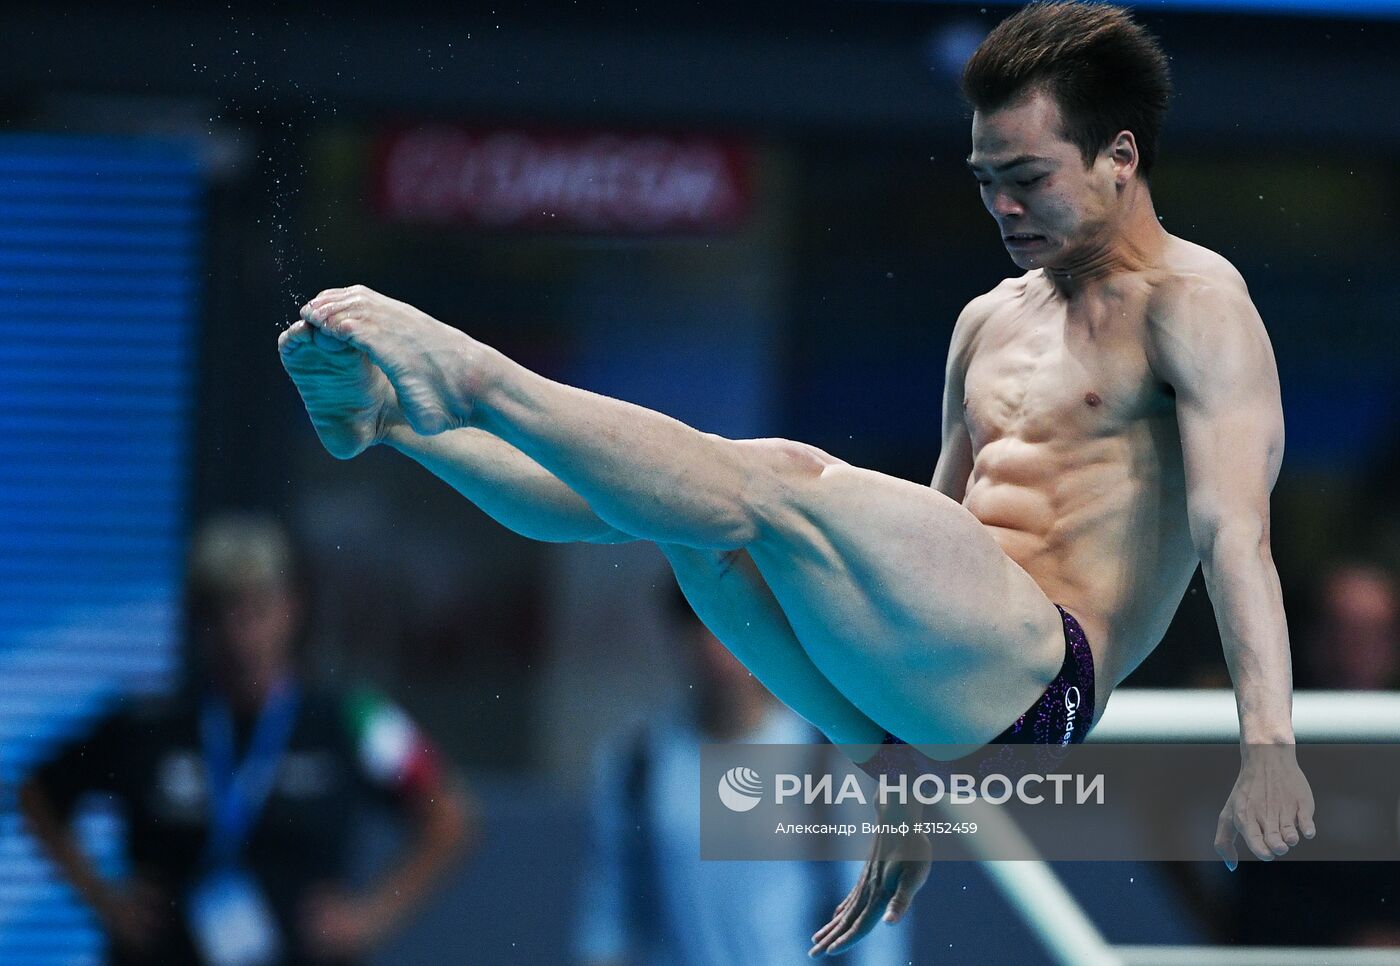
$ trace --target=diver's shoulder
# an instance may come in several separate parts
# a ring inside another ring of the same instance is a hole
[[[1263,323],[1251,299],[1243,277],[1225,257],[1204,247],[1173,238],[1173,244],[1153,280],[1146,310],[1147,333],[1153,343],[1163,345],[1186,342],[1195,344],[1231,333],[1262,328]]]
[[[1235,302],[1239,300],[1249,301],[1248,288],[1242,275],[1228,259],[1211,249],[1173,236],[1160,263],[1151,274],[1150,285],[1149,316],[1160,320],[1170,318],[1184,305],[1202,300]]]
[[[971,351],[989,319],[995,316],[1000,308],[1016,300],[1024,290],[1023,279],[1005,279],[992,289],[973,298],[967,303],[959,314],[954,325],[951,341],[951,347],[953,355]]]
[[[1167,296],[1213,291],[1220,293],[1247,294],[1247,285],[1242,275],[1234,265],[1221,254],[1203,246],[1172,235],[1161,263],[1158,268],[1154,288]]]
[[[978,324],[995,312],[998,308],[1024,295],[1026,291],[1028,278],[1041,274],[1038,269],[1018,277],[1004,279],[990,290],[975,297],[968,302],[960,314],[958,324],[964,326]]]
[[[1018,276],[1005,278],[982,297],[997,300],[1005,300],[1023,296],[1031,285],[1043,282],[1045,275],[1045,269],[1032,269]]]

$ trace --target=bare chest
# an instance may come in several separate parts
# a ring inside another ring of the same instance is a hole
[[[1017,302],[999,309],[984,325],[968,364],[965,380],[964,414],[975,450],[1008,437],[1030,443],[1083,439],[1116,435],[1171,403],[1169,397],[1150,371],[1145,354],[1143,314],[1129,306],[1101,306],[1073,311],[1061,304],[1033,306]]]

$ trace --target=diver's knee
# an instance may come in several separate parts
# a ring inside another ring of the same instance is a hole
[[[841,460],[812,445],[796,441],[778,438],[739,440],[738,445],[745,447],[764,468],[777,475],[798,478],[817,478],[829,467],[844,464]]]
[[[806,509],[820,489],[820,483],[826,474],[847,464],[814,446],[785,439],[756,439],[737,442],[747,450],[749,471],[747,490],[743,502],[751,518],[755,540],[776,532],[782,533],[812,525]]]

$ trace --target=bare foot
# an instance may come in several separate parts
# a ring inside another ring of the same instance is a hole
[[[325,448],[338,459],[349,459],[382,440],[390,425],[399,417],[394,391],[387,379],[363,352],[304,321],[297,321],[280,335],[278,344],[281,361],[301,394],[314,427]]]
[[[467,425],[473,405],[483,347],[459,331],[408,305],[360,285],[323,291],[302,308],[302,318],[317,329],[343,341],[368,356],[393,386],[400,410],[410,427],[421,435],[432,435]]]

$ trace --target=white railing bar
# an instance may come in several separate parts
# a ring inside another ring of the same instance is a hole
[[[1125,966],[1397,966],[1400,962],[1400,949],[1308,947],[1241,947],[1125,945],[1115,947]]]
[[[981,862],[981,866],[1005,899],[1039,939],[1049,955],[1060,966],[1123,966],[1123,962],[1052,870],[1042,859],[986,861],[987,843],[998,841],[999,849],[1030,856],[1037,855],[1034,847],[1014,821],[1003,809],[980,802],[960,806],[956,817],[962,821],[977,821],[978,833],[965,836],[961,841]]]
[[[1123,689],[1112,694],[1105,712],[1088,739],[1095,742],[1220,742],[1240,740],[1234,692],[1227,689]],[[1365,742],[1400,741],[1400,693],[1388,691],[1297,691],[1293,700],[1294,732],[1298,741]]]
[[[1400,949],[1109,945],[1044,860],[1013,861],[985,859],[980,863],[998,889],[1061,966],[1400,966]],[[1234,691],[1226,689],[1123,689],[1114,694],[1089,741],[1232,742],[1240,740]],[[1294,734],[1299,741],[1365,742],[1400,741],[1400,693],[1376,691],[1298,691],[1293,699]],[[1036,854],[1017,827],[997,809],[988,807],[978,821],[996,825],[995,837],[1021,836],[1021,854]],[[975,854],[980,834],[965,838]]]

